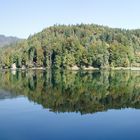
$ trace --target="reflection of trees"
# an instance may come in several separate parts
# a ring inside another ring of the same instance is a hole
[[[28,86],[29,90],[34,91],[35,91],[37,84],[37,76],[35,72],[33,75],[28,78]]]
[[[91,113],[99,111],[103,111],[114,108],[117,109],[129,107],[136,108],[140,108],[140,79],[139,72],[123,71],[114,71],[108,72],[110,71],[92,72],[82,72],[54,71],[50,72],[44,71],[43,72],[35,71],[26,72],[22,71],[23,72],[17,72],[14,75],[9,72],[0,73],[1,80],[0,82],[1,88],[10,91],[15,94],[27,96],[29,100],[31,100],[40,104],[45,108],[49,108],[51,110],[55,112],[81,112],[82,114],[87,113]]]

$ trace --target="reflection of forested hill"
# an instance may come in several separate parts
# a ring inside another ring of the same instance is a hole
[[[19,95],[18,92],[22,95],[27,96],[29,100],[31,100],[40,104],[45,108],[49,108],[51,111],[58,112],[79,112],[83,114],[96,112],[100,111],[104,111],[110,109],[117,109],[130,107],[135,108],[140,108],[140,72],[123,71],[109,72],[105,71],[88,73],[84,72],[76,72],[78,73],[70,72],[61,72],[57,71],[50,73],[52,72],[37,72],[33,71],[31,72],[17,72],[13,74],[9,72],[4,72],[0,74],[1,81],[0,82],[0,87],[5,90],[10,91]]]

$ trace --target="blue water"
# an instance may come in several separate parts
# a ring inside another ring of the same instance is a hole
[[[41,105],[35,104],[34,102],[30,101],[25,97],[15,97],[17,98],[0,100],[0,140],[126,140],[140,140],[140,134],[139,132],[140,128],[140,110],[128,108],[129,109],[122,109],[118,110],[112,109],[105,112],[101,112],[90,114],[81,115],[80,113],[55,113],[48,109],[44,109]]]
[[[13,73],[6,71],[0,73],[0,140],[140,140],[140,132],[139,134],[140,126],[140,71],[108,71],[86,72],[63,72],[55,71],[51,73],[47,71],[17,71]]]

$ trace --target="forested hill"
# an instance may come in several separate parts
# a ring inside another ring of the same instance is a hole
[[[87,67],[95,67],[99,68],[110,67],[122,67],[135,66],[139,66],[140,62],[140,30],[135,30],[115,29],[103,26],[96,25],[92,24],[93,25],[86,25],[83,24],[79,25],[71,25],[67,26],[63,25],[57,25],[47,28],[40,32],[30,37],[26,40],[21,41],[16,44],[14,48],[9,47],[1,51],[0,58],[0,65],[4,68],[11,67],[11,64],[15,63],[18,68],[23,66],[30,67],[46,67],[51,68],[49,67],[62,68],[70,68],[75,66],[80,68]]]
[[[0,35],[0,47],[5,47],[3,46],[10,45],[12,43],[16,43],[19,39],[17,37],[13,37],[11,36],[7,37],[3,35]]]

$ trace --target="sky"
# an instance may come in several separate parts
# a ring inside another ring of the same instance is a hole
[[[28,36],[38,32],[47,27],[51,26],[55,24],[77,24],[84,23],[88,24],[92,23],[96,24],[105,25],[112,27],[129,29],[133,29],[140,28],[140,0],[0,0],[0,34],[3,34],[9,36],[16,36],[22,38],[27,38]]]

